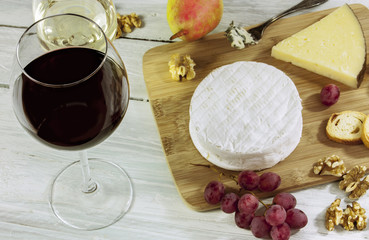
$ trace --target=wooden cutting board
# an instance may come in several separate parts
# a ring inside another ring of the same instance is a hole
[[[303,110],[302,114],[304,123],[301,141],[293,153],[287,158],[275,166],[263,171],[272,171],[278,173],[283,179],[278,191],[292,191],[338,180],[337,178],[329,176],[316,176],[312,171],[313,164],[321,158],[335,154],[341,157],[345,162],[348,169],[358,164],[369,167],[369,149],[362,144],[353,146],[345,145],[333,142],[327,139],[324,128],[331,113],[347,110],[355,110],[369,114],[369,81],[368,72],[365,73],[365,78],[359,89],[351,89],[332,80],[318,75],[288,63],[274,59],[270,55],[272,46],[284,39],[319,20],[335,9],[321,11],[282,19],[269,26],[259,44],[240,50],[232,48],[223,33],[214,34],[193,42],[179,42],[167,44],[151,49],[144,54],[143,61],[143,71],[151,105],[157,124],[166,158],[179,192],[185,201],[192,208],[199,211],[209,210],[218,207],[209,205],[204,201],[203,194],[204,188],[209,181],[219,179],[219,174],[211,169],[192,164],[210,164],[198,152],[192,143],[189,133],[189,106],[192,94],[201,80],[215,68],[238,61],[257,61],[266,63],[274,66],[285,72],[294,82],[302,99]],[[190,81],[178,82],[172,81],[168,69],[168,61],[173,53],[189,54],[196,63],[196,78]],[[322,87],[329,83],[335,83],[341,88],[341,94],[339,102],[329,108],[320,103],[319,94]],[[369,32],[369,10],[363,5],[355,4],[350,6],[354,11],[362,26],[367,42],[368,50]],[[238,189],[237,185],[229,178],[223,176],[221,179],[228,189],[234,190]],[[268,197],[277,193],[255,193],[262,197]],[[239,173],[218,169],[227,174],[237,175]]]

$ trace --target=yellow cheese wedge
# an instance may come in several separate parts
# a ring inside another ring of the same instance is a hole
[[[271,55],[276,58],[293,64],[342,83],[353,88],[358,88],[362,80],[365,71],[366,57],[366,51],[365,38],[360,24],[357,18],[349,6],[345,4],[322,19],[279,43],[273,47]]]

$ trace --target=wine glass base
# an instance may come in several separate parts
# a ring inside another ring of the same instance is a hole
[[[92,178],[97,184],[96,190],[90,193],[86,193],[82,191],[82,186],[81,167],[79,161],[72,163],[65,168],[58,174],[53,183],[51,189],[50,203],[53,213],[65,224],[76,229],[87,230],[94,230],[103,228],[112,225],[122,218],[129,209],[132,201],[133,195],[132,184],[126,172],[116,164],[98,159],[89,159],[90,170]]]

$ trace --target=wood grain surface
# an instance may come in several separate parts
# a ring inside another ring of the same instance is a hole
[[[166,158],[179,192],[187,204],[192,208],[198,211],[210,210],[216,207],[207,204],[203,198],[203,190],[208,181],[219,179],[219,174],[212,170],[204,167],[195,166],[192,164],[210,164],[198,152],[192,143],[188,130],[189,118],[189,105],[193,92],[202,79],[215,68],[238,61],[257,61],[266,63],[274,66],[285,72],[294,82],[302,99],[303,109],[302,113],[304,123],[301,141],[293,153],[286,159],[270,169],[263,170],[277,172],[282,178],[282,184],[277,191],[289,191],[306,188],[337,180],[335,177],[313,175],[312,165],[321,158],[335,154],[340,156],[345,162],[348,168],[358,164],[369,167],[368,155],[369,151],[364,145],[349,146],[329,141],[325,134],[325,124],[332,113],[347,110],[355,110],[369,114],[368,98],[369,94],[369,85],[368,72],[365,73],[364,80],[359,89],[351,89],[332,80],[287,63],[275,59],[270,56],[271,48],[280,41],[319,20],[335,9],[329,9],[323,11],[315,12],[282,19],[269,26],[259,44],[240,50],[231,48],[223,33],[213,34],[194,42],[180,42],[172,43],[153,48],[146,52],[143,58],[143,72],[149,97],[160,135]],[[168,69],[168,63],[170,56],[175,53],[189,54],[197,64],[195,68],[197,75],[193,81],[176,82],[172,81]],[[320,103],[319,94],[322,87],[329,83],[335,83],[340,87],[341,91],[339,102],[329,108]],[[352,8],[360,21],[367,41],[367,50],[369,37],[369,11],[365,6],[358,4],[351,4]],[[237,185],[226,176],[221,179],[229,189],[237,189]],[[269,197],[271,193],[255,193],[262,197]],[[237,175],[238,172],[232,172],[219,169],[227,174]]]

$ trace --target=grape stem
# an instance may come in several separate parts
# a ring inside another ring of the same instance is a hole
[[[208,168],[219,174],[219,178],[221,178],[223,176],[229,177],[231,179],[236,182],[237,186],[238,184],[238,177],[234,175],[230,174],[226,174],[218,169],[214,166],[209,164],[201,164],[189,163],[194,166],[199,166]],[[267,209],[269,208],[269,205],[264,203],[261,199],[258,198],[254,192],[245,190],[247,191],[246,192],[251,194],[255,196],[262,205]],[[240,192],[242,189],[243,188],[240,188]]]
[[[256,195],[254,192],[250,191],[245,190],[247,191],[246,192],[251,194],[255,196],[256,197],[257,197],[258,201],[267,209],[268,209],[270,205],[266,204],[258,197]]]

